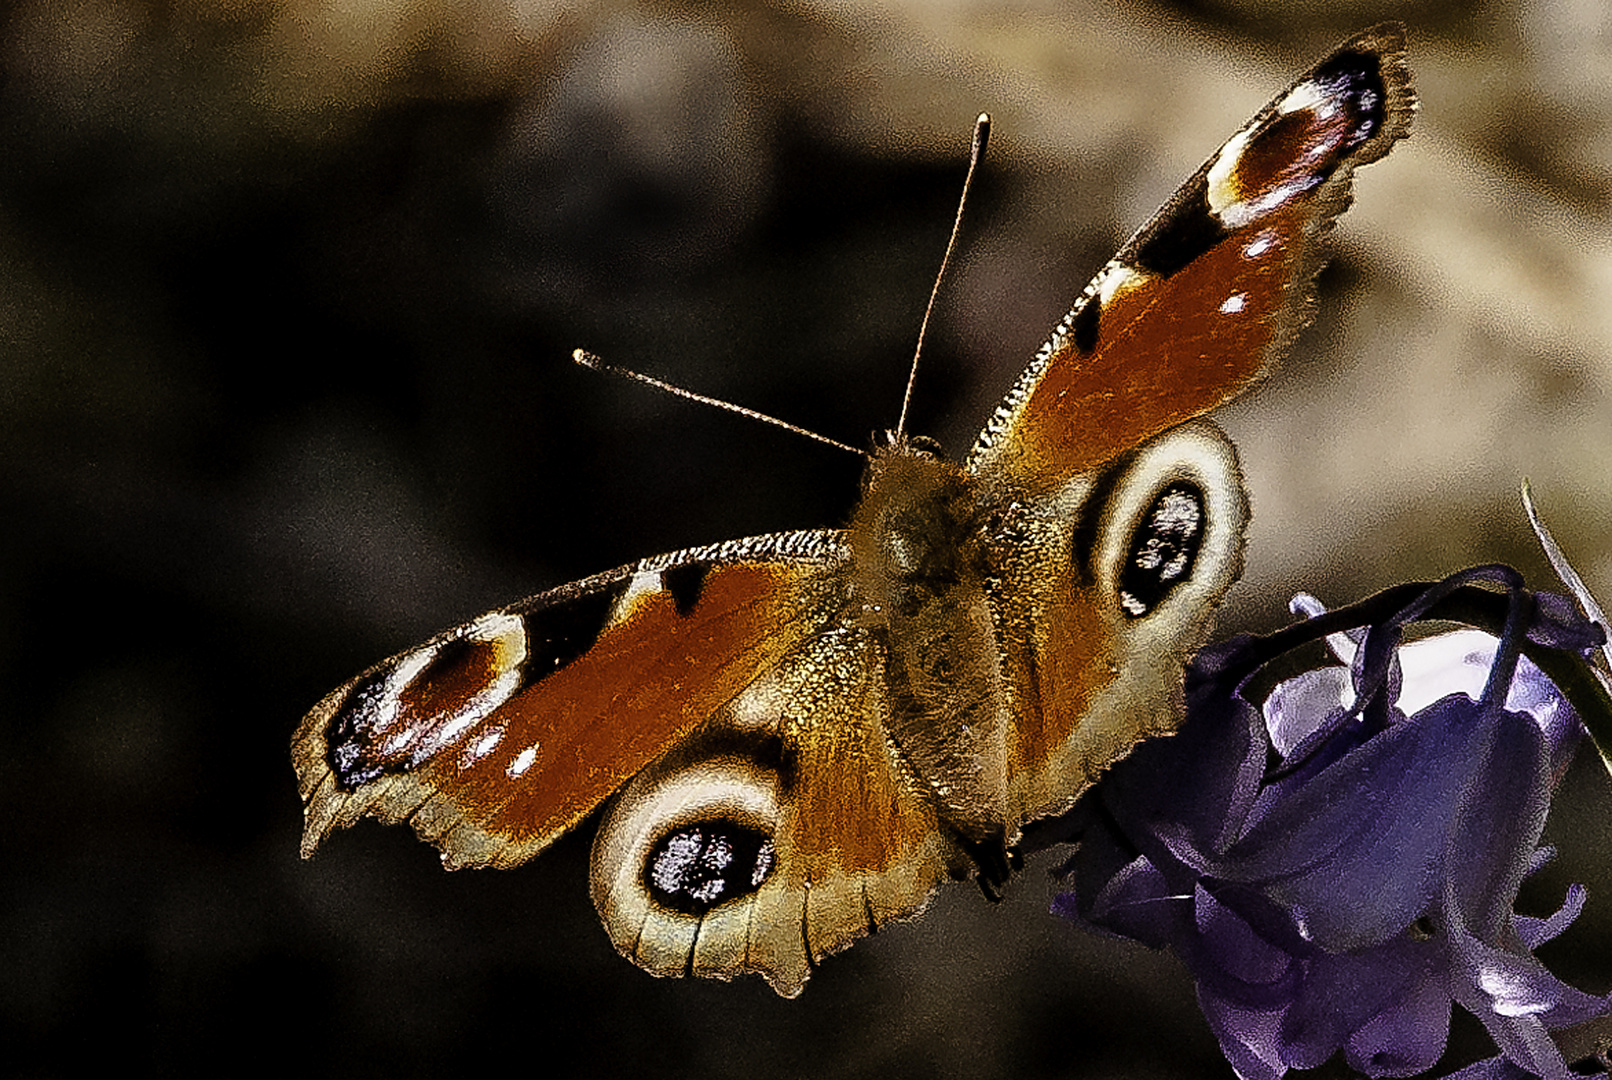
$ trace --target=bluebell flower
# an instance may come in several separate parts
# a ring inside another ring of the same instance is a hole
[[[1585,904],[1585,890],[1573,885],[1555,913],[1534,919],[1513,910],[1520,884],[1546,858],[1538,843],[1554,787],[1584,732],[1578,716],[1540,669],[1520,654],[1526,642],[1581,654],[1602,638],[1563,598],[1527,592],[1507,567],[1472,570],[1430,587],[1402,587],[1352,611],[1326,613],[1309,597],[1295,602],[1308,621],[1263,639],[1244,635],[1202,651],[1187,674],[1187,721],[1178,736],[1145,743],[1088,795],[1071,818],[1081,846],[1063,870],[1071,887],[1054,908],[1087,926],[1178,952],[1195,979],[1201,1007],[1231,1064],[1244,1080],[1277,1080],[1290,1069],[1315,1068],[1341,1051],[1351,1067],[1371,1077],[1415,1075],[1433,1069],[1446,1047],[1453,1004],[1479,1018],[1501,1052],[1463,1077],[1573,1077],[1550,1033],[1612,1014],[1612,1001],[1565,985],[1533,955],[1537,946],[1565,931]],[[1402,643],[1405,625],[1475,594],[1504,606],[1501,635],[1465,630]],[[1261,701],[1256,689],[1294,659],[1293,648],[1326,636],[1337,661],[1278,680]],[[1470,586],[1481,579],[1507,587],[1505,597]]]

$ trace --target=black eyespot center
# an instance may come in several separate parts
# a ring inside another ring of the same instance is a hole
[[[332,770],[338,790],[352,791],[384,774],[388,769],[374,757],[370,729],[377,710],[382,707],[387,671],[382,669],[361,680],[355,685],[342,706],[333,716],[326,728],[327,761]]]
[[[697,916],[756,891],[767,880],[775,866],[776,856],[772,837],[761,830],[726,819],[714,819],[678,827],[660,838],[652,849],[644,867],[644,885],[657,903],[680,913]]]
[[[1335,55],[1317,69],[1312,78],[1314,82],[1324,88],[1329,98],[1346,101],[1358,119],[1355,128],[1343,149],[1347,152],[1373,136],[1383,123],[1387,91],[1384,83],[1381,58],[1372,53],[1347,51]]]
[[[1119,600],[1122,611],[1130,618],[1141,618],[1154,611],[1172,589],[1190,579],[1205,531],[1206,513],[1203,493],[1196,485],[1185,481],[1174,481],[1160,491],[1143,517],[1128,546],[1119,578]]]

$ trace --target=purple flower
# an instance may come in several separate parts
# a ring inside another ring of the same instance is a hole
[[[1187,677],[1188,719],[1179,736],[1149,742],[1114,769],[1074,812],[1081,846],[1064,870],[1072,888],[1054,909],[1088,926],[1177,951],[1195,978],[1201,1006],[1233,1067],[1244,1080],[1268,1080],[1322,1064],[1341,1049],[1351,1067],[1373,1077],[1417,1075],[1434,1067],[1447,1041],[1453,1002],[1482,1021],[1502,1053],[1466,1076],[1573,1077],[1549,1032],[1612,1014],[1612,1000],[1581,992],[1556,979],[1532,953],[1567,928],[1584,905],[1585,891],[1574,885],[1555,914],[1531,919],[1513,911],[1520,882],[1546,857],[1538,846],[1552,791],[1583,731],[1578,717],[1540,669],[1520,654],[1525,640],[1581,654],[1601,638],[1562,598],[1528,593],[1507,568],[1479,568],[1433,586],[1395,589],[1351,612],[1326,613],[1307,596],[1294,603],[1310,620],[1264,639],[1243,635],[1200,653]],[[1475,595],[1504,605],[1504,632],[1459,631],[1402,645],[1403,627],[1440,605]],[[1326,635],[1341,665],[1313,668],[1275,683],[1259,708],[1253,687],[1271,683],[1261,670],[1293,648]],[[1506,597],[1468,587],[1476,579],[1504,584]]]

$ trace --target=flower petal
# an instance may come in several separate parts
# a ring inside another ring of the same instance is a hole
[[[1450,991],[1454,999],[1481,1021],[1505,1057],[1544,1080],[1570,1080],[1572,1075],[1548,1031],[1606,1014],[1609,1001],[1586,994],[1559,981],[1532,955],[1510,951],[1483,943],[1464,931],[1450,934],[1455,965],[1450,974]]]
[[[1540,837],[1549,807],[1548,758],[1542,732],[1527,716],[1479,706],[1461,706],[1462,697],[1443,701],[1428,712],[1443,708],[1455,715],[1478,712],[1481,718],[1472,728],[1485,737],[1469,746],[1476,774],[1475,783],[1460,801],[1450,808],[1451,826],[1445,915],[1452,932],[1465,928],[1484,941],[1496,941],[1509,925],[1515,899]],[[1471,857],[1474,851],[1486,853],[1484,858]]]
[[[1442,969],[1438,948],[1434,941],[1401,938],[1376,948],[1348,954],[1317,953],[1308,963],[1303,989],[1285,1018],[1282,1034],[1287,1047],[1286,1060],[1295,1068],[1318,1068],[1346,1045],[1351,1035],[1375,1016],[1409,997],[1418,985],[1435,978]]]
[[[1353,685],[1348,668],[1329,666],[1304,672],[1279,684],[1266,699],[1263,710],[1265,722],[1272,744],[1278,753],[1286,758],[1330,718],[1347,711],[1355,701]]]
[[[1288,1067],[1283,1060],[1280,1033],[1281,1013],[1241,1008],[1206,991],[1201,983],[1198,992],[1200,1008],[1219,1042],[1223,1053],[1241,1080],[1282,1080]]]
[[[1431,1069],[1441,1057],[1448,1039],[1451,1010],[1450,999],[1438,980],[1425,980],[1412,985],[1409,992],[1393,1006],[1378,1013],[1351,1036],[1346,1046],[1346,1060],[1351,1067],[1372,1077],[1411,1076]]]
[[[1525,948],[1532,951],[1540,945],[1557,937],[1568,928],[1581,912],[1587,899],[1587,889],[1581,884],[1575,883],[1570,885],[1563,904],[1555,913],[1545,918],[1518,916],[1514,918],[1514,926]]]
[[[1195,866],[1236,838],[1260,788],[1270,749],[1260,713],[1236,694],[1226,668],[1235,666],[1250,639],[1244,636],[1202,650],[1187,673],[1188,720],[1174,737],[1146,741],[1110,770],[1095,793],[1118,830],[1168,875],[1172,863]],[[1168,845],[1157,837],[1165,831],[1175,837]]]
[[[1264,989],[1289,982],[1293,979],[1294,960],[1290,954],[1261,937],[1240,915],[1220,902],[1201,884],[1194,892],[1194,920],[1200,936],[1199,955],[1209,961],[1215,969],[1237,983]],[[1261,992],[1258,1005],[1285,1003],[1287,996]],[[1244,1004],[1254,1004],[1251,994],[1244,994]]]
[[[1474,752],[1476,704],[1459,694],[1410,723],[1396,724],[1316,775],[1267,813],[1220,864],[1221,877],[1261,884],[1277,902],[1291,910],[1308,938],[1334,953],[1369,947],[1396,936],[1423,914],[1438,895],[1448,827],[1456,807],[1472,797],[1473,766],[1484,759]]]
[[[1084,895],[1077,885],[1076,892],[1062,894],[1054,904],[1055,912],[1076,916],[1094,927],[1135,940],[1154,948],[1162,948],[1181,935],[1190,924],[1191,906],[1184,895],[1175,894],[1163,876],[1145,857],[1140,856],[1096,887],[1089,904],[1075,902],[1075,897]]]

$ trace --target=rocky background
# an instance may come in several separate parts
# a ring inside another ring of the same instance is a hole
[[[1515,496],[1523,476],[1592,588],[1612,601],[1612,15],[1588,0],[1477,4],[980,2],[541,3],[519,0],[29,0],[0,9],[0,847],[0,1052],[13,1076],[81,1075],[92,1061],[132,1074],[475,1075],[480,1070],[663,1076],[1229,1076],[1175,960],[1085,935],[1051,919],[1044,858],[994,907],[969,888],[944,889],[928,916],[828,961],[798,1001],[780,1001],[756,978],[727,985],[656,981],[615,956],[587,901],[585,835],[518,871],[446,873],[406,829],[355,828],[306,865],[286,740],[308,705],[363,666],[488,607],[649,553],[728,537],[843,522],[854,499],[858,461],[814,443],[571,366],[575,346],[856,443],[894,422],[914,337],[951,220],[974,114],[991,111],[996,133],[918,383],[913,425],[957,452],[1106,256],[1258,106],[1342,38],[1386,16],[1406,21],[1423,105],[1413,139],[1363,174],[1322,283],[1321,317],[1273,379],[1219,416],[1241,445],[1255,508],[1247,568],[1221,627],[1270,629],[1297,588],[1339,604],[1387,584],[1501,559],[1547,581]],[[1544,956],[1585,988],[1605,992],[1612,967],[1612,789],[1585,761],[1569,778],[1551,833],[1564,855],[1523,894],[1536,913],[1554,907],[1569,879],[1591,884],[1589,913]],[[1475,1025],[1461,1017],[1451,1066],[1486,1051]]]

